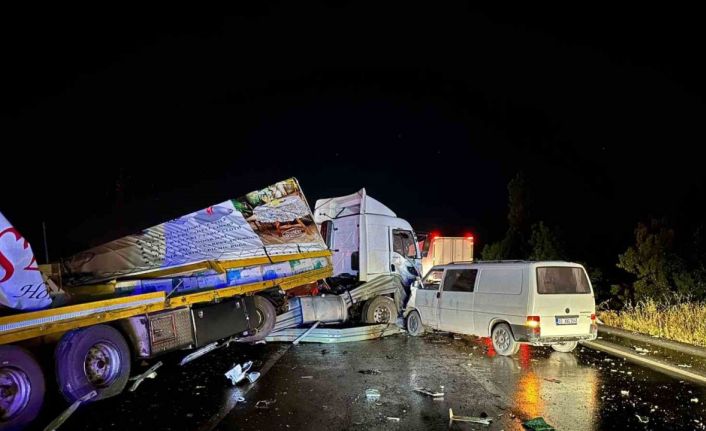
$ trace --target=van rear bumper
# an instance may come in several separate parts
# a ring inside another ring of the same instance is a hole
[[[515,340],[519,342],[524,342],[538,345],[577,341],[588,340],[595,340],[597,336],[597,330],[584,334],[578,334],[562,336],[541,336],[541,334],[532,333],[532,329],[523,325],[511,325],[511,327]]]

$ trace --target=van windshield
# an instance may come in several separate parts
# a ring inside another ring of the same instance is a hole
[[[537,288],[539,294],[591,294],[588,280],[584,270],[578,267],[540,267],[536,269],[537,275]]]

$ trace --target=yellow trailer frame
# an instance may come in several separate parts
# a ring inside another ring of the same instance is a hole
[[[138,315],[188,306],[199,303],[213,302],[229,298],[237,295],[250,294],[276,287],[286,290],[330,277],[333,268],[329,265],[323,268],[286,277],[230,287],[174,296],[168,298],[164,292],[158,292],[96,301],[0,317],[0,345],[6,344],[102,323],[114,321]],[[325,252],[303,253],[296,256],[289,255],[286,260],[283,256],[280,261],[285,261],[310,257],[332,256],[330,250]],[[218,263],[222,267],[236,267],[234,262]],[[238,261],[238,266],[247,266]],[[213,262],[204,264],[213,266]]]

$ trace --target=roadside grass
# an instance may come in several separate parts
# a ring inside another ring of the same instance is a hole
[[[599,311],[598,316],[606,325],[691,344],[706,347],[706,302],[691,301],[688,297],[680,296],[676,296],[659,299],[649,299],[641,301],[634,305],[630,304],[620,311],[610,310]]]

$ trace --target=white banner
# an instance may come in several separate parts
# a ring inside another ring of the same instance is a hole
[[[0,212],[0,306],[16,309],[27,310],[46,308],[51,304],[51,298],[39,269],[31,247],[28,241],[17,231]]]

